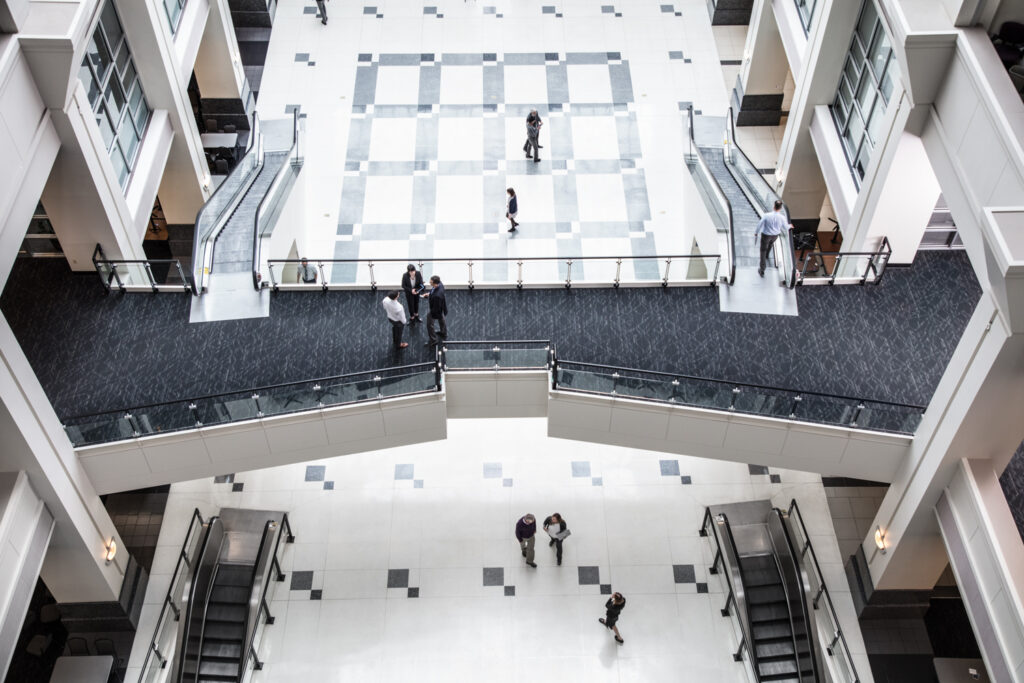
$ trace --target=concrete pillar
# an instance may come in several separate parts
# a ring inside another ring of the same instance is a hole
[[[56,521],[53,534],[40,575],[58,602],[108,602],[117,601],[129,557],[111,519],[78,461],[70,442],[6,320],[0,319],[0,440],[3,444],[4,468],[26,472],[33,489],[45,503]],[[105,561],[106,547],[112,537],[119,550],[110,564]]]
[[[804,61],[798,75],[785,133],[780,150],[777,177],[781,180],[780,192],[790,211],[791,219],[814,219],[818,217],[826,194],[826,184],[810,132],[816,106],[830,104],[835,96],[835,91],[861,4],[844,0],[826,0],[819,4],[804,55]]]
[[[740,102],[734,102],[734,106],[739,105],[736,120],[736,126],[752,126],[756,125],[775,126],[780,123],[783,101],[783,91],[789,71],[789,65],[780,35],[775,13],[770,0],[755,0],[744,52],[744,62],[740,73],[741,91],[737,93]]]

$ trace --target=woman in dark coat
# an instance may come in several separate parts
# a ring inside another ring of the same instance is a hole
[[[518,211],[517,199],[516,194],[513,188],[507,188],[507,205],[506,216],[510,221],[511,226],[507,231],[511,233],[516,231],[518,224],[516,218]]]
[[[418,314],[419,302],[419,295],[423,287],[423,279],[422,275],[412,263],[407,266],[407,272],[403,275],[401,285],[404,292],[410,315],[410,324],[422,321]]]
[[[615,592],[606,603],[606,618],[599,618],[599,622],[614,632],[616,641],[621,644],[624,642],[617,627],[616,623],[626,603],[625,599],[621,593]]]

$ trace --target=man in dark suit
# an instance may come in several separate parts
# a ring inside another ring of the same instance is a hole
[[[428,293],[421,295],[428,298],[429,311],[428,316],[428,332],[429,340],[425,346],[436,346],[439,338],[447,338],[446,316],[448,311],[446,303],[444,287],[439,277],[435,275],[430,277],[430,288]],[[439,321],[440,332],[435,331],[435,321]]]
[[[327,25],[326,0],[315,0],[319,10],[322,21],[322,24]]]
[[[424,281],[422,275],[412,263],[407,266],[407,272],[403,275],[401,285],[405,295],[410,314],[410,324],[422,322],[418,314],[419,302],[419,296],[423,288]]]

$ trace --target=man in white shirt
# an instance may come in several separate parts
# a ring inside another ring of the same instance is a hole
[[[408,343],[402,341],[403,330],[406,323],[406,316],[404,308],[398,301],[399,291],[393,290],[383,299],[382,304],[386,312],[387,317],[392,326],[392,331],[393,341],[396,351],[408,347]]]
[[[767,263],[767,258],[777,238],[792,229],[792,225],[788,223],[781,211],[783,207],[783,202],[778,200],[774,204],[772,212],[764,214],[755,229],[755,244],[760,238],[760,257],[758,273],[763,278]]]

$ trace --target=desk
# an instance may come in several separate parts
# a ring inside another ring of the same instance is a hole
[[[62,656],[57,659],[49,683],[107,683],[113,666],[113,657],[109,655],[99,656]]]
[[[202,146],[206,149],[227,148],[232,149],[237,145],[238,137],[238,133],[207,133],[201,135]]]

